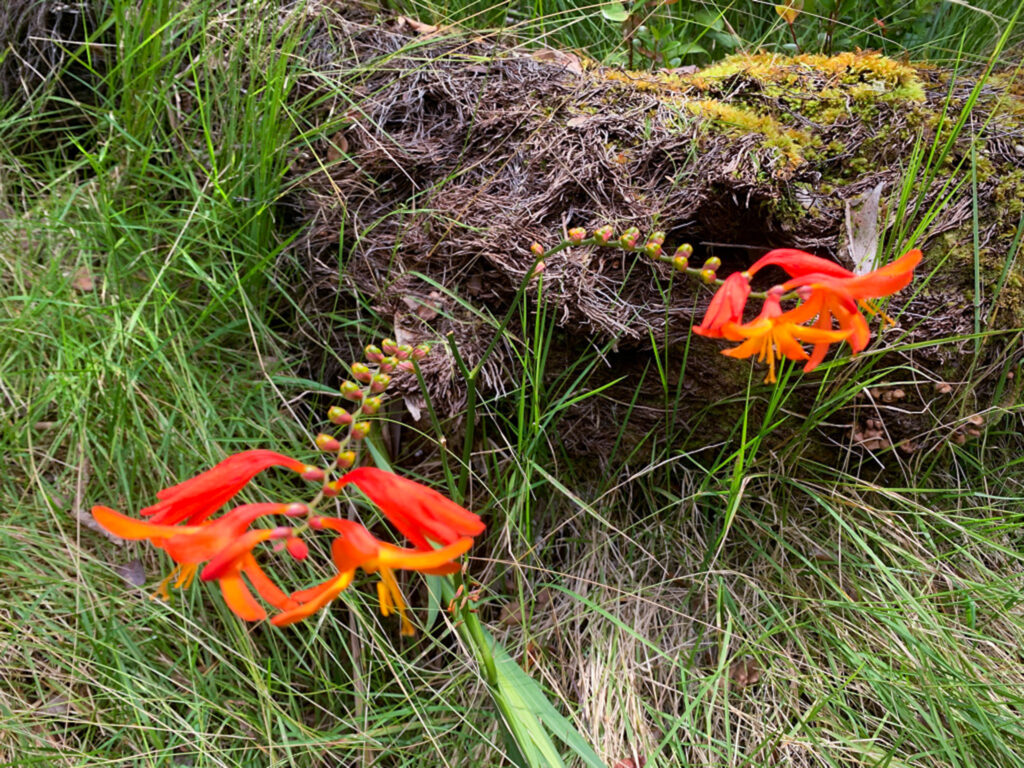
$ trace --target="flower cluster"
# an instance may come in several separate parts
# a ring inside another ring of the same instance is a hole
[[[804,371],[811,371],[821,363],[831,344],[845,341],[854,355],[863,350],[870,340],[870,330],[860,308],[871,314],[881,314],[870,300],[892,295],[908,285],[922,256],[919,250],[910,250],[894,262],[864,275],[856,275],[835,263],[795,249],[776,249],[766,254],[745,271],[732,274],[721,283],[701,323],[693,329],[699,335],[742,342],[739,346],[723,350],[723,354],[736,358],[757,357],[770,366],[766,383],[775,383],[776,360],[782,358],[805,362]],[[761,313],[752,320],[743,323],[743,314],[747,300],[751,293],[750,278],[769,264],[781,267],[791,278],[767,291]],[[783,312],[781,302],[788,294],[803,301],[794,308]],[[809,355],[800,342],[813,345]]]
[[[459,570],[458,558],[467,552],[485,526],[478,516],[422,484],[373,467],[359,467],[332,477],[335,471],[353,467],[357,455],[346,447],[365,438],[371,425],[365,418],[377,413],[391,373],[397,369],[411,370],[430,351],[385,340],[380,346],[366,347],[367,361],[351,365],[354,380],[342,383],[342,395],[360,406],[351,413],[337,405],[327,413],[331,423],[348,428],[342,437],[323,433],[316,437],[317,447],[334,457],[326,470],[269,450],[248,450],[230,456],[211,469],[157,494],[158,503],[140,510],[148,520],[132,518],[102,505],[91,508],[94,519],[103,529],[123,539],[146,540],[166,552],[177,565],[158,587],[156,594],[167,600],[169,586],[187,587],[198,573],[202,581],[217,581],[227,606],[244,621],[259,621],[268,616],[258,597],[279,611],[270,621],[279,627],[295,623],[324,607],[352,583],[356,570],[379,575],[378,592],[382,614],[398,613],[403,634],[414,633],[394,571],[413,570],[429,574],[450,574]],[[331,548],[336,575],[312,588],[286,593],[259,566],[255,552],[258,545],[271,541],[298,561],[307,558],[309,549],[302,536],[311,531],[330,531],[334,536]],[[282,467],[322,486],[310,503],[258,503],[238,505],[218,517],[213,516],[258,474],[271,467]],[[323,499],[337,495],[347,486],[354,486],[381,510],[385,518],[411,543],[403,548],[380,540],[356,521],[317,514],[317,506]],[[251,528],[259,519],[274,517],[298,524]]]
[[[735,358],[757,357],[769,367],[766,383],[776,382],[776,361],[782,358],[805,362],[804,371],[811,371],[822,362],[830,344],[846,341],[854,355],[864,349],[870,340],[870,330],[860,309],[891,323],[870,301],[894,294],[908,285],[923,254],[912,249],[894,262],[868,274],[857,275],[835,263],[796,249],[773,249],[744,271],[732,274],[723,280],[716,277],[722,261],[716,257],[708,258],[699,269],[689,263],[694,250],[688,243],[681,244],[670,254],[664,250],[666,232],[655,231],[643,240],[639,229],[630,226],[617,237],[609,224],[593,231],[589,237],[583,228],[569,229],[566,238],[549,250],[535,242],[530,249],[538,261],[573,246],[609,247],[646,255],[651,259],[672,265],[678,272],[719,286],[701,323],[692,330],[699,335],[743,343],[722,353]],[[760,295],[765,302],[758,316],[745,323],[742,316],[751,293],[750,279],[760,270],[770,265],[779,266],[791,279]],[[791,310],[783,311],[782,300],[799,298],[803,302]],[[801,342],[813,346],[809,354]]]

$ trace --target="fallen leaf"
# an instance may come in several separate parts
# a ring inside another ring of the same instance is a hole
[[[583,70],[581,60],[574,54],[552,49],[543,49],[533,53],[532,56],[535,60],[547,63],[551,63],[577,75],[582,74]]]
[[[337,132],[330,140],[326,155],[329,162],[335,162],[340,159],[348,152],[349,144],[347,140],[342,132]]]
[[[736,662],[731,665],[729,673],[729,678],[736,687],[741,689],[755,684],[760,681],[761,671],[755,660],[750,658],[747,658]]]
[[[146,581],[145,569],[142,562],[139,558],[135,558],[127,563],[116,566],[115,570],[121,578],[134,586],[139,587],[143,586]]]
[[[439,26],[429,24],[404,16],[399,16],[395,19],[397,27],[401,30],[403,26],[407,26],[418,34],[424,35],[428,35],[436,33],[441,29]]]
[[[94,276],[87,267],[81,266],[76,268],[72,274],[71,285],[77,290],[83,292],[89,292],[95,290],[96,284]]]
[[[846,201],[845,214],[849,255],[854,267],[853,272],[859,275],[868,273],[873,269],[878,247],[879,226],[878,221],[881,196],[885,183],[879,183],[874,188],[859,196]]]

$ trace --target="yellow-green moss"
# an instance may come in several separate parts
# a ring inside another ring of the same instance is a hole
[[[765,145],[776,149],[785,160],[788,168],[794,168],[804,162],[804,148],[816,144],[816,139],[804,131],[784,127],[770,115],[757,113],[741,107],[715,100],[694,100],[686,102],[685,106],[692,114],[712,120],[723,125],[738,129],[741,133],[758,133],[765,137]]]

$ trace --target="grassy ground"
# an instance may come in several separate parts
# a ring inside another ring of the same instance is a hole
[[[88,104],[72,104],[59,87],[0,107],[0,448],[0,591],[0,766],[501,765],[510,752],[472,657],[449,630],[402,639],[362,586],[348,592],[345,605],[295,630],[241,626],[206,585],[192,588],[168,604],[151,601],[138,581],[156,582],[167,562],[146,548],[109,541],[89,527],[87,509],[96,502],[132,511],[151,502],[155,491],[245,447],[268,447],[312,459],[310,389],[296,378],[304,353],[294,296],[302,279],[289,262],[284,173],[310,131],[294,86],[309,66],[303,6],[281,14],[276,4],[113,0],[101,4],[94,45],[75,51],[77,77],[99,86]],[[567,404],[586,389],[572,371],[552,385],[545,369],[555,318],[540,315],[515,329],[524,385],[512,400],[482,404],[488,449],[475,460],[474,507],[490,521],[488,556],[469,559],[486,588],[481,608],[493,631],[609,764],[768,766],[1024,766],[1022,559],[1024,476],[1021,404],[1011,399],[986,413],[984,439],[901,460],[900,485],[881,485],[875,465],[820,466],[803,459],[797,445],[771,454],[760,446],[767,427],[751,423],[742,442],[681,456],[651,440],[602,483],[585,482],[551,443]],[[978,9],[962,3],[894,7],[881,42],[873,4],[847,2],[839,10],[832,45],[874,45],[944,60],[982,61],[1013,11],[1009,1]],[[489,6],[405,9],[437,22],[454,14],[624,61],[621,25],[589,9],[522,4],[497,13]],[[728,27],[678,6],[663,9],[668,23],[735,35],[744,46],[792,44],[789,29],[770,6],[713,9]],[[807,11],[793,24],[798,46],[815,51],[830,14]],[[338,317],[368,342],[391,330],[355,309]],[[259,485],[278,494],[299,494],[302,488],[270,476]]]

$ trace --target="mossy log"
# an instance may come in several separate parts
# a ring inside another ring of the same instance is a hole
[[[873,345],[853,361],[845,350],[819,372],[787,378],[783,424],[772,433],[779,443],[796,440],[824,457],[837,450],[916,452],[978,436],[987,410],[1019,402],[1024,314],[1024,266],[1018,252],[1024,195],[1024,104],[1019,83],[997,74],[978,87],[970,78],[865,52],[823,56],[737,55],[701,71],[642,74],[604,68],[556,51],[533,52],[450,36],[421,35],[400,18],[372,24],[338,18],[339,41],[323,51],[322,65],[344,87],[357,75],[358,88],[326,102],[325,114],[346,114],[296,167],[295,202],[309,228],[301,244],[318,279],[308,301],[321,315],[354,287],[409,340],[452,338],[472,366],[494,333],[476,310],[502,317],[531,263],[530,243],[554,244],[572,227],[627,226],[667,231],[666,250],[687,241],[697,249],[692,261],[718,255],[724,277],[774,247],[798,247],[861,270],[873,258],[892,259],[912,244],[926,253],[916,281],[888,305],[896,326],[877,329]],[[673,277],[670,269],[612,250],[575,247],[547,262],[542,288],[530,292],[555,317],[560,336],[548,365],[554,377],[586,350],[601,349],[605,361],[579,389],[610,388],[563,413],[562,439],[570,453],[606,455],[627,419],[633,434],[659,433],[689,449],[733,435],[749,395],[763,414],[772,395],[756,370],[718,354],[724,344],[689,335],[711,295],[710,289]],[[464,388],[449,356],[440,354],[428,376],[435,405],[452,415],[464,405]],[[511,391],[519,382],[503,344],[484,370],[487,395]],[[799,416],[811,413],[827,426],[805,435]]]

